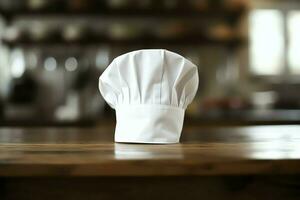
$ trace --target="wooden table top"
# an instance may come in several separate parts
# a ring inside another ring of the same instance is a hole
[[[178,176],[201,175],[242,175],[265,174],[295,174],[300,173],[300,126],[294,125],[280,125],[276,126],[217,127],[190,127],[184,129],[180,144],[164,145],[129,144],[113,143],[113,127],[85,128],[0,128],[0,176],[122,176]]]

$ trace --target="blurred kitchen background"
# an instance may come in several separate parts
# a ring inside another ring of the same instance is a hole
[[[85,125],[106,124],[114,121],[114,112],[105,103],[98,91],[98,78],[114,57],[129,51],[145,48],[164,48],[181,54],[199,66],[200,83],[197,97],[187,110],[186,122],[191,124],[222,123],[252,124],[300,123],[300,1],[294,0],[145,0],[0,0],[0,125]]]

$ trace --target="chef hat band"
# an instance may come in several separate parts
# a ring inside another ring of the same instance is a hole
[[[117,121],[115,133],[115,142],[144,143],[178,143],[182,129],[184,117],[184,109],[179,108],[165,105],[144,105],[120,105],[116,107],[116,119]]]
[[[99,88],[102,95],[108,104],[116,110],[116,118],[117,122],[115,132],[115,142],[142,143],[175,143],[179,142],[183,124],[185,109],[192,101],[197,91],[198,85],[198,76],[197,67],[187,59],[175,53],[165,50],[143,50],[135,51],[116,57],[99,78]]]

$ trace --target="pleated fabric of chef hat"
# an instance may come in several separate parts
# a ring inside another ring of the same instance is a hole
[[[140,50],[127,53],[115,58],[99,78],[99,88],[102,95],[107,103],[116,110],[115,142],[138,143],[175,143],[179,142],[180,137],[183,125],[185,110],[193,99],[197,91],[199,81],[197,67],[191,62],[178,54],[162,49],[152,49],[148,50]]]

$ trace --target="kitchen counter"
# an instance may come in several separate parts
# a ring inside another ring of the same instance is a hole
[[[216,127],[206,126],[200,127],[189,127],[184,129],[180,144],[162,145],[132,144],[113,143],[113,127],[81,128],[0,128],[0,177],[39,176],[61,176],[66,177],[93,176],[185,176],[202,175],[206,176],[227,175],[281,175],[296,174],[300,173],[300,125],[279,125],[276,126]]]

